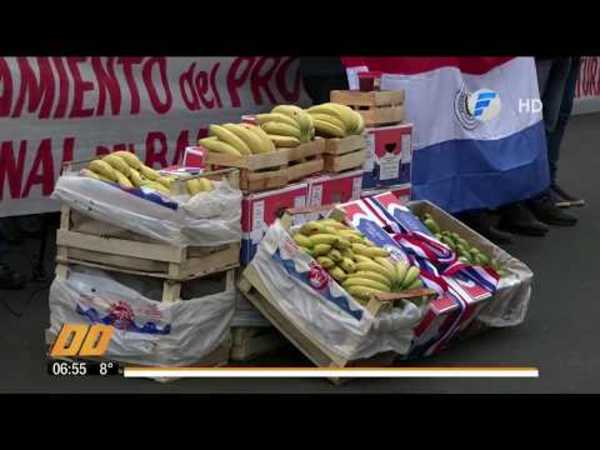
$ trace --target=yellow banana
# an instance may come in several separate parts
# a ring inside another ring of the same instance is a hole
[[[343,259],[343,257],[340,251],[336,249],[331,249],[327,256],[332,259],[335,263],[338,263],[342,261]]]
[[[119,171],[116,171],[117,181],[118,179],[118,184],[123,187],[130,188],[134,187],[134,186],[128,178],[123,174]]]
[[[355,134],[359,135],[363,133],[365,128],[365,124],[363,116],[359,112],[355,111],[355,113],[357,116],[357,127],[354,131],[354,135]]]
[[[264,125],[268,123],[282,123],[290,126],[295,128],[300,131],[299,125],[298,125],[297,121],[284,114],[278,113],[268,113],[264,114],[259,114],[255,116],[258,124],[262,127]]]
[[[339,264],[342,269],[349,274],[354,272],[357,270],[357,266],[355,262],[350,258],[346,257],[345,256]]]
[[[318,233],[310,236],[310,240],[312,245],[314,246],[318,244],[326,244],[334,246],[333,245],[340,239],[335,235]]]
[[[327,122],[336,127],[342,130],[346,129],[344,124],[340,119],[333,115],[331,115],[320,113],[315,113],[310,116],[315,120],[319,120],[323,122]]]
[[[396,284],[401,287],[403,283],[407,272],[409,267],[407,263],[403,261],[400,261],[396,263],[395,271],[396,275]]]
[[[237,150],[240,154],[244,155],[248,155],[253,154],[247,144],[234,133],[224,127],[217,125],[210,125],[209,130],[211,134],[219,138],[219,140],[225,143],[230,145]]]
[[[299,127],[303,133],[309,133],[312,125],[309,114],[301,108],[295,105],[279,105],[272,109],[272,113],[279,113],[287,116],[295,120]]]
[[[273,135],[269,134],[268,137],[273,143],[276,148],[293,148],[298,146],[302,143],[300,140],[292,136]]]
[[[309,108],[307,111],[312,114],[317,113],[321,113],[334,116],[340,120],[344,125],[344,133],[351,130],[355,129],[357,124],[356,119],[353,113],[353,110],[346,106],[333,103],[325,103],[323,104],[314,106]],[[315,128],[317,128],[317,124],[315,122]]]
[[[392,283],[388,278],[381,274],[376,272],[370,271],[358,271],[349,276],[349,278],[352,277],[367,279],[370,279],[385,285],[391,289]]]
[[[365,301],[371,299],[372,295],[384,292],[388,292],[366,286],[349,286],[346,290],[349,294],[358,299]]]
[[[200,178],[199,180],[202,187],[202,190],[206,192],[210,192],[210,191],[214,190],[214,184],[211,179],[205,178]]]
[[[325,137],[333,137],[342,138],[346,136],[345,130],[334,125],[329,122],[321,121],[323,120],[314,119],[315,129],[318,135]]]
[[[407,288],[409,286],[414,282],[415,282],[420,274],[420,270],[419,268],[415,266],[411,266],[408,270],[404,279],[402,285],[403,288]]]
[[[392,292],[389,286],[385,284],[370,279],[354,277],[355,276],[349,276],[343,284],[343,288],[354,286],[364,286],[376,289],[382,292]]]
[[[347,231],[351,230],[344,224],[334,219],[322,219],[318,222],[326,226],[329,226],[338,229]]]
[[[332,268],[329,272],[332,277],[337,281],[340,282],[344,282],[345,279],[346,281],[347,275],[341,268],[336,266]]]
[[[391,273],[395,273],[396,268],[395,268],[394,264],[390,262],[387,258],[383,257],[374,257],[373,259],[379,264],[385,267]]]
[[[351,260],[355,261],[355,256],[351,248],[348,248],[340,251],[343,257],[353,259]]]
[[[414,289],[423,287],[424,285],[421,279],[416,279],[411,284],[406,287],[406,289]]]
[[[143,164],[142,163],[135,154],[127,151],[118,151],[111,154],[113,155],[122,158],[130,167],[140,171]]]
[[[109,154],[102,158],[102,160],[109,164],[116,170],[122,173],[126,177],[130,177],[130,167],[125,160],[118,156],[113,154]]]
[[[319,222],[315,221],[311,221],[306,223],[302,225],[299,232],[305,235],[311,235],[320,233],[324,233],[324,231],[325,227]]]
[[[138,188],[142,186],[144,182],[144,179],[137,170],[132,167],[130,167],[130,178],[135,187],[139,187]]]
[[[97,180],[101,180],[100,175],[99,175],[92,171],[84,168],[80,171],[80,175],[96,179]]]
[[[222,127],[234,134],[244,142],[253,154],[265,153],[269,151],[269,147],[265,143],[262,138],[253,132],[249,129],[240,125],[232,124],[233,123],[229,123],[222,125]]]
[[[318,263],[324,268],[327,269],[329,269],[335,266],[335,263],[329,258],[324,256],[320,256],[316,258]]]
[[[258,126],[246,123],[242,123],[239,125],[248,130],[258,136],[263,142],[265,151],[263,153],[273,152],[276,150],[275,145],[266,133]]]
[[[378,247],[370,247],[366,245],[358,243],[352,243],[352,249],[356,255],[361,255],[366,256],[371,258],[380,257],[388,257],[390,253],[385,250]]]
[[[103,176],[113,182],[118,182],[118,179],[116,173],[117,172],[111,165],[104,161],[100,160],[93,160],[88,164],[87,168],[96,173]]]
[[[312,246],[309,237],[305,236],[305,235],[300,233],[296,233],[293,237],[295,242],[299,245],[305,247],[311,248]]]
[[[338,249],[343,250],[347,249],[351,249],[351,245],[353,245],[348,240],[342,237],[338,236],[338,241],[333,245]]]
[[[356,263],[356,267],[357,271],[361,271],[374,272],[379,273],[384,276],[391,282],[392,284],[395,278],[395,273],[390,273],[386,268],[375,262],[371,261],[372,262],[360,262]]]
[[[192,179],[187,181],[186,182],[186,186],[188,191],[191,196],[193,196],[197,194],[203,190],[201,185],[199,181],[199,179]]]
[[[302,132],[296,126],[292,126],[285,123],[277,122],[268,122],[260,126],[266,133],[270,135],[283,136],[293,137],[301,141],[302,136]]]
[[[341,237],[349,241],[351,244],[356,243],[363,244],[364,242],[363,238],[359,236],[354,232],[351,231],[339,230],[337,234]]]
[[[157,182],[153,181],[146,181],[143,186],[160,192],[164,194],[169,195],[170,191],[167,189],[161,184]]]
[[[312,250],[313,256],[324,256],[328,254],[332,247],[328,244],[320,243],[321,244],[316,244],[312,246]]]
[[[208,150],[217,153],[228,154],[233,156],[237,156],[241,157],[243,155],[230,144],[209,138],[204,138],[199,140],[199,143]]]
[[[161,177],[159,173],[153,169],[147,166],[143,165],[142,164],[141,170],[141,174],[146,178],[151,181],[159,182],[157,181],[159,181]]]

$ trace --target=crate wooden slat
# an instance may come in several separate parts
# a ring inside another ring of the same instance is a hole
[[[331,102],[343,104],[352,108],[363,116],[366,127],[375,127],[402,123],[405,119],[405,111],[404,104],[405,96],[404,91],[375,91],[371,92],[349,91],[331,91],[330,96]]]
[[[325,148],[323,152],[325,154],[337,155],[341,155],[366,148],[366,140],[364,135],[353,135],[342,138],[331,138],[326,140],[326,144]]]
[[[56,261],[61,264],[79,264],[102,269],[179,281],[188,280],[229,270],[239,266],[240,243],[238,242],[216,247],[177,247],[156,241],[149,240],[134,240],[86,234],[71,230],[71,209],[63,205],[61,219],[61,227],[57,232],[56,242],[57,248]]]
[[[236,327],[232,329],[232,345],[230,355],[230,360],[234,361],[243,362],[249,361],[274,352],[286,346],[287,342],[284,337],[273,328],[267,327]]]
[[[367,153],[366,149],[360,150],[338,156],[334,155],[324,155],[324,170],[328,172],[338,173],[362,168],[367,158]]]
[[[319,138],[311,142],[302,144],[298,147],[279,149],[271,153],[238,157],[211,152],[207,152],[206,163],[213,168],[222,166],[229,167],[236,167],[240,169],[240,189],[247,193],[256,192],[283,187],[292,182],[322,171],[324,166],[322,154],[326,146],[326,140]]]
[[[378,106],[401,105],[405,103],[405,91],[372,91],[368,92],[340,90],[335,90],[330,93],[330,102],[342,104],[349,106]]]
[[[297,348],[316,365],[320,367],[343,367],[348,365],[350,361],[333,352],[323,345],[307,330],[301,328],[286,317],[277,306],[277,302],[272,298],[254,267],[250,265],[244,271],[238,286],[247,299]],[[376,300],[372,300],[366,307],[373,315],[377,315],[382,308],[390,306]]]

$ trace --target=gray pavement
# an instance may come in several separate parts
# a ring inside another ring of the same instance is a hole
[[[47,375],[43,333],[48,324],[48,293],[43,283],[31,283],[25,291],[0,291],[12,309],[24,312],[21,318],[14,317],[0,302],[0,393],[16,392],[33,393],[319,393],[600,393],[600,353],[597,346],[600,339],[600,305],[596,284],[599,273],[597,259],[600,254],[600,114],[574,117],[569,125],[563,146],[559,180],[565,188],[585,198],[588,206],[572,210],[581,220],[575,228],[553,228],[545,238],[518,237],[517,244],[506,248],[509,252],[526,262],[535,272],[535,287],[526,322],[519,327],[493,331],[464,342],[435,357],[423,361],[428,365],[455,364],[479,365],[502,364],[537,366],[540,370],[540,379],[506,380],[448,380],[436,379],[358,380],[336,387],[323,380],[210,380],[190,379],[164,384],[149,380],[136,380],[119,378],[55,378]],[[24,246],[11,248],[8,259],[22,270],[28,271],[38,242],[31,240]],[[272,357],[258,361],[257,365],[294,364],[308,365],[307,361],[292,347]],[[54,254],[51,250],[47,259],[50,266]]]

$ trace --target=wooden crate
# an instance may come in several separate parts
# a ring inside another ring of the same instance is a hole
[[[238,157],[211,152],[207,152],[206,163],[210,168],[227,167],[235,167],[240,169],[240,189],[246,193],[255,192],[283,187],[294,181],[300,180],[323,170],[324,164],[322,156],[326,143],[324,139],[319,138],[294,148],[279,149],[275,152]]]
[[[354,135],[343,138],[337,138],[327,139],[327,144],[325,148],[323,156],[324,160],[324,170],[328,172],[338,173],[362,168],[367,158],[366,141],[364,135]]]
[[[56,262],[60,264],[78,264],[108,270],[167,279],[175,281],[183,281],[225,271],[239,266],[240,243],[234,243],[216,247],[177,247],[147,238],[124,230],[126,234],[118,238],[100,234],[87,234],[72,230],[72,210],[64,205],[61,210],[61,225],[56,236],[57,252]],[[100,233],[105,225],[97,221],[97,226],[89,228],[91,233],[95,229]]]
[[[230,355],[230,360],[241,362],[249,361],[274,352],[286,346],[287,342],[283,336],[275,329],[271,327],[236,327],[232,329],[232,343]]]
[[[317,366],[327,368],[327,367],[340,368],[355,364],[362,365],[377,362],[381,355],[377,355],[374,359],[351,361],[343,358],[326,347],[307,330],[301,328],[287,317],[278,306],[277,302],[271,295],[253,266],[249,265],[244,271],[238,287],[246,297],[279,331],[285,337]],[[392,302],[404,298],[427,295],[432,295],[432,291],[428,289],[415,289],[411,293],[407,292],[395,294],[380,294],[372,298],[365,308],[374,316],[387,309],[392,307]],[[389,355],[382,356],[391,363],[394,359]]]
[[[405,96],[404,91],[374,91],[370,92],[352,91],[343,91],[335,90],[330,93],[330,102],[343,104],[352,108],[361,114],[365,122],[365,127],[374,127],[390,125],[401,123],[405,120],[405,113],[404,104]]]

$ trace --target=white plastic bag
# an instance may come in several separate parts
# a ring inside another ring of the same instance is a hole
[[[238,289],[236,292],[236,304],[234,316],[232,322],[232,327],[272,327],[271,323],[243,296]]]
[[[413,329],[424,315],[425,306],[418,307],[408,302],[403,302],[402,307],[382,312],[375,317],[327,275],[327,285],[321,285],[319,271],[323,271],[306,252],[301,251],[280,222],[276,221],[268,230],[251,264],[257,271],[262,281],[285,316],[299,328],[307,331],[324,346],[334,353],[345,359],[351,360],[368,358],[378,353],[390,351],[405,354],[409,349],[413,334]]]
[[[115,326],[115,332],[105,358],[143,365],[189,365],[197,362],[213,351],[227,338],[234,311],[235,291],[231,290],[196,298],[169,303],[152,300],[161,296],[160,280],[156,280],[156,285],[136,277],[123,275],[116,280],[114,275],[98,270],[72,266],[67,280],[55,279],[50,290],[50,332],[56,336],[64,323],[103,323]]]
[[[70,207],[96,220],[104,222],[177,246],[191,246],[212,247],[241,241],[241,191],[232,187],[226,179],[214,183],[215,189],[210,192],[204,192],[191,197],[187,195],[172,197],[166,197],[158,192],[145,189],[125,189],[115,184],[104,182],[69,172],[58,179],[52,198],[59,200]]]

